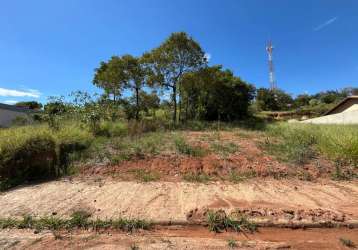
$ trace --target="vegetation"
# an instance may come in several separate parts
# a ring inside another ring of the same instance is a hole
[[[349,239],[343,238],[341,238],[339,239],[342,244],[347,247],[351,248],[355,248],[356,246],[356,244],[352,241]]]
[[[0,229],[11,229],[15,228],[22,229],[50,230],[56,230],[65,229],[69,230],[74,229],[86,229],[91,228],[94,230],[107,229],[122,230],[120,231],[132,232],[139,229],[147,230],[151,228],[151,223],[144,220],[136,219],[126,219],[120,218],[116,219],[104,220],[99,219],[93,220],[89,220],[90,216],[87,212],[81,211],[75,211],[69,219],[63,219],[53,216],[37,218],[27,215],[20,219],[9,218],[5,219],[0,219]]]
[[[248,232],[252,233],[256,231],[257,230],[257,226],[253,223],[247,220],[247,218],[242,216],[240,218],[236,219],[232,218],[229,216],[227,216],[225,212],[221,211],[213,212],[215,211],[209,211],[207,217],[207,221],[210,232],[211,231],[218,233],[223,231],[224,230],[226,231],[230,229],[236,232]]]
[[[321,112],[348,95],[357,93],[357,88],[348,88],[338,91],[328,91],[312,95],[300,95],[295,98],[281,90],[258,89],[219,65],[208,66],[205,54],[199,43],[185,33],[172,33],[162,44],[139,57],[129,55],[113,56],[108,60],[100,63],[94,74],[92,83],[103,90],[103,95],[91,95],[82,91],[75,91],[67,97],[50,97],[42,112],[36,112],[36,123],[28,125],[23,121],[18,121],[17,127],[0,130],[0,189],[3,190],[26,182],[50,179],[76,172],[79,168],[79,162],[108,165],[120,164],[125,161],[143,159],[163,154],[199,158],[215,154],[227,163],[227,159],[234,155],[245,154],[236,142],[224,141],[220,136],[220,131],[230,131],[241,127],[240,134],[249,137],[257,132],[268,137],[262,147],[280,160],[287,161],[297,165],[302,165],[320,157],[324,157],[334,162],[336,169],[332,175],[334,180],[347,180],[355,178],[358,161],[358,126],[321,126],[294,124],[268,124],[268,121],[258,117],[258,110],[293,110]],[[205,145],[187,140],[181,131],[209,131],[213,136],[207,139]],[[183,174],[184,181],[207,182],[212,178],[196,170]],[[223,178],[236,182],[256,176],[254,172],[243,173],[232,171]],[[134,172],[135,177],[142,181],[152,181],[160,177],[144,168]],[[17,105],[41,110],[41,104],[34,102],[24,102]],[[271,176],[279,178],[285,175],[273,171]],[[307,173],[302,172],[301,179],[311,179]],[[342,169],[348,165],[352,170]]]
[[[340,125],[316,125],[290,124],[280,123],[282,124],[272,125],[268,127],[268,137],[264,146],[268,151],[281,159],[297,163],[302,164],[319,154],[321,154],[337,163],[355,166],[358,166],[358,126],[344,126],[344,130]]]

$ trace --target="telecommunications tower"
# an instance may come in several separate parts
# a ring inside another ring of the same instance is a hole
[[[267,43],[266,50],[268,54],[268,58],[269,74],[269,81],[271,90],[273,90],[277,88],[274,72],[273,58],[272,56],[274,47],[272,46],[272,42],[270,41]]]

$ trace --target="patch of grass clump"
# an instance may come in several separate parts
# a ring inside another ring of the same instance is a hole
[[[351,248],[355,248],[356,246],[356,245],[352,240],[344,238],[341,238],[339,239],[342,244],[347,247]]]
[[[204,183],[208,182],[212,180],[211,176],[208,175],[204,173],[188,173],[183,176],[183,179],[188,182],[195,182]]]
[[[205,151],[203,148],[196,146],[192,146],[186,142],[184,138],[182,137],[176,137],[174,141],[176,149],[179,153],[195,157],[200,157],[205,155]]]
[[[207,221],[210,232],[211,231],[219,233],[220,232],[229,230],[233,230],[236,232],[248,232],[252,233],[256,231],[257,231],[257,227],[254,223],[249,221],[246,217],[242,216],[241,216],[237,219],[232,218],[226,215],[227,214],[223,211],[209,211],[207,217]]]
[[[229,143],[221,143],[215,142],[211,144],[211,149],[215,152],[220,154],[226,157],[237,152],[239,148],[237,144],[231,142]]]
[[[149,182],[159,180],[159,174],[149,171],[151,170],[138,169],[137,169],[129,171],[131,172],[135,175],[136,179],[137,179],[143,182]]]
[[[67,220],[63,219],[53,216],[47,217],[43,217],[36,219],[29,215],[24,216],[23,219],[13,219],[15,218],[0,219],[0,229],[11,229],[15,228],[20,229],[51,230],[72,229],[76,228],[83,229],[92,228],[93,230],[106,229],[112,229],[124,231],[128,232],[132,232],[139,229],[148,230],[152,227],[151,223],[147,221],[138,219],[126,219],[120,218],[112,220],[102,220],[98,219],[94,220],[89,220],[90,217],[88,213],[83,211],[77,211],[71,215],[71,218]]]
[[[230,239],[226,242],[228,242],[228,247],[232,249],[235,248],[239,247],[238,246],[237,241],[233,239]]]

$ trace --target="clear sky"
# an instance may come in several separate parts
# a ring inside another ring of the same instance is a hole
[[[9,103],[21,100],[34,100],[45,101],[48,95],[66,95],[73,90],[86,90],[92,92],[100,92],[91,83],[94,70],[101,60],[105,60],[114,55],[128,54],[139,55],[159,45],[171,32],[184,31],[195,38],[210,56],[210,64],[221,64],[245,80],[258,86],[268,87],[268,72],[265,42],[271,38],[275,47],[274,57],[278,87],[293,94],[306,92],[313,93],[323,90],[338,89],[348,86],[358,87],[358,0],[352,0],[171,0],[41,0],[2,0],[0,7],[0,101]]]

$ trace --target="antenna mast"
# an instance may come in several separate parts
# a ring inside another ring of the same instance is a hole
[[[266,50],[268,54],[268,58],[269,72],[269,77],[270,89],[273,90],[277,88],[277,86],[274,73],[273,57],[272,57],[274,46],[273,48],[272,43],[273,42],[269,41],[266,47]]]

